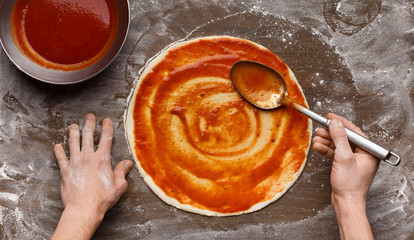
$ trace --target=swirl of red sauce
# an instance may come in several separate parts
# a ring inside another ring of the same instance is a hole
[[[127,132],[133,153],[142,174],[150,177],[144,179],[155,192],[165,201],[185,210],[210,215],[220,215],[237,214],[257,210],[259,204],[266,205],[275,200],[289,188],[303,169],[309,147],[311,122],[305,117],[289,107],[282,107],[272,111],[262,111],[252,106],[236,92],[229,76],[231,66],[236,62],[242,60],[256,61],[272,67],[285,77],[290,97],[302,105],[307,106],[305,97],[286,64],[271,51],[249,41],[231,37],[213,37],[199,39],[175,45],[166,50],[166,54],[154,59],[140,77],[130,107],[129,113],[133,122],[127,125]],[[158,194],[161,190],[166,195]]]

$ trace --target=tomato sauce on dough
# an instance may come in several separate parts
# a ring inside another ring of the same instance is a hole
[[[237,93],[230,79],[230,68],[236,62],[242,60],[258,61],[276,70],[285,78],[289,94],[293,100],[306,106],[306,101],[298,84],[291,78],[287,65],[270,51],[243,39],[219,37],[212,39],[201,39],[171,48],[162,59],[147,72],[140,80],[134,102],[133,114],[134,128],[134,151],[141,167],[152,179],[155,184],[169,197],[175,199],[182,204],[203,210],[207,210],[219,213],[234,213],[246,211],[255,205],[272,199],[278,194],[286,190],[286,185],[295,180],[294,176],[302,167],[305,161],[310,139],[309,120],[295,110],[288,107],[282,107],[272,111],[262,111],[252,106]]]
[[[111,46],[116,35],[118,24],[118,12],[115,0],[17,0],[13,8],[10,22],[13,39],[18,48],[32,61],[46,68],[64,70],[75,70],[87,67],[98,61],[104,56]]]

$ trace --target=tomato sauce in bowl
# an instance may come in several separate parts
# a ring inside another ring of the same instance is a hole
[[[85,68],[97,62],[107,53],[115,39],[117,32],[119,17],[115,0],[96,0],[92,1],[86,0],[17,0],[13,8],[10,20],[10,27],[13,40],[20,51],[32,61],[41,66],[49,69],[71,71]]]

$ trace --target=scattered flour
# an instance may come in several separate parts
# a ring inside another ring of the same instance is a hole
[[[341,96],[318,95],[314,92],[347,90],[347,86],[332,87],[330,83],[338,76],[329,79],[324,76],[325,69],[314,69],[308,88],[311,104],[319,110],[333,111],[345,115],[353,120],[363,119],[361,125],[370,137],[395,150],[403,158],[401,166],[395,168],[382,164],[371,188],[368,204],[368,214],[378,239],[412,239],[414,235],[413,203],[414,171],[414,144],[414,116],[413,101],[414,75],[412,69],[414,44],[412,40],[412,6],[407,10],[407,1],[382,0],[380,13],[371,23],[352,35],[345,35],[335,31],[327,25],[323,13],[324,4],[335,0],[313,1],[217,1],[186,1],[130,1],[132,13],[130,35],[123,51],[132,53],[127,56],[121,53],[120,59],[128,57],[126,67],[127,83],[122,79],[117,79],[108,86],[127,95],[148,58],[163,48],[153,48],[158,40],[164,46],[176,41],[209,34],[206,27],[227,19],[240,20],[253,17],[263,21],[274,18],[293,23],[298,28],[279,31],[265,31],[248,36],[251,40],[269,39],[281,42],[284,49],[295,48],[299,50],[297,29],[305,29],[322,44],[334,48],[334,52],[320,52],[323,57],[329,58],[328,53],[341,56],[343,66],[349,69],[353,87],[358,95],[353,99],[345,99]],[[119,104],[106,97],[88,92],[92,88],[87,85],[75,86],[69,94],[62,91],[57,94],[42,91],[40,87],[27,80],[22,81],[21,73],[11,65],[4,52],[0,50],[1,97],[8,96],[7,102],[0,104],[0,185],[9,190],[0,193],[0,239],[49,239],[62,209],[59,197],[58,169],[51,151],[51,141],[67,144],[67,122],[82,118],[89,110],[96,110],[103,114],[122,115]],[[124,198],[116,214],[127,215],[127,220],[105,222],[97,234],[96,239],[108,239],[107,233],[115,234],[121,230],[131,239],[141,238],[146,239],[239,239],[245,235],[265,239],[300,239],[307,235],[317,239],[335,238],[338,231],[333,210],[329,205],[322,208],[312,207],[300,221],[278,221],[282,216],[263,214],[272,211],[272,205],[258,213],[239,217],[237,227],[232,229],[229,219],[206,218],[191,214],[163,205],[153,197],[135,172],[130,174],[133,190],[150,197],[135,199]],[[303,180],[300,184],[313,184],[315,174],[330,175],[328,170],[318,172],[317,168],[328,167],[330,161],[315,156],[315,161],[309,163],[302,176]],[[129,158],[122,133],[115,137],[121,144],[113,148],[116,153]],[[199,16],[194,19],[187,19],[189,10],[197,10],[196,6],[200,6]],[[216,30],[235,35],[240,33],[223,25]],[[337,1],[337,12],[347,13],[343,1]],[[46,109],[60,110],[64,115],[61,120]],[[120,64],[110,69],[123,77]],[[80,113],[73,113],[67,105],[78,107]],[[322,192],[327,191],[326,184],[318,184]],[[298,64],[294,73],[299,75],[301,68]],[[91,96],[103,100],[91,102]],[[252,26],[254,30],[260,31],[260,26]],[[320,226],[325,226],[318,232],[314,231]],[[56,126],[48,124],[55,119]],[[20,101],[13,101],[13,95]],[[355,112],[365,113],[357,116]],[[122,126],[116,130],[121,133]],[[15,154],[10,149],[17,149]],[[262,216],[267,216],[267,223]],[[36,138],[27,139],[29,135]],[[326,228],[335,232],[327,232]],[[27,94],[33,91],[37,94]],[[70,103],[64,100],[70,98]]]

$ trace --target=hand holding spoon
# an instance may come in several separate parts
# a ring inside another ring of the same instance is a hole
[[[275,109],[283,105],[290,106],[315,121],[328,128],[330,120],[323,117],[295,102],[289,98],[286,83],[282,76],[277,72],[271,68],[260,63],[249,61],[239,61],[232,66],[230,74],[231,78],[236,89],[247,101],[258,108],[268,110]],[[364,137],[348,129],[345,129],[349,140],[352,143],[368,152],[374,156],[396,167],[400,162],[400,157],[394,153],[378,145]],[[393,161],[389,160],[392,155],[397,159]]]

